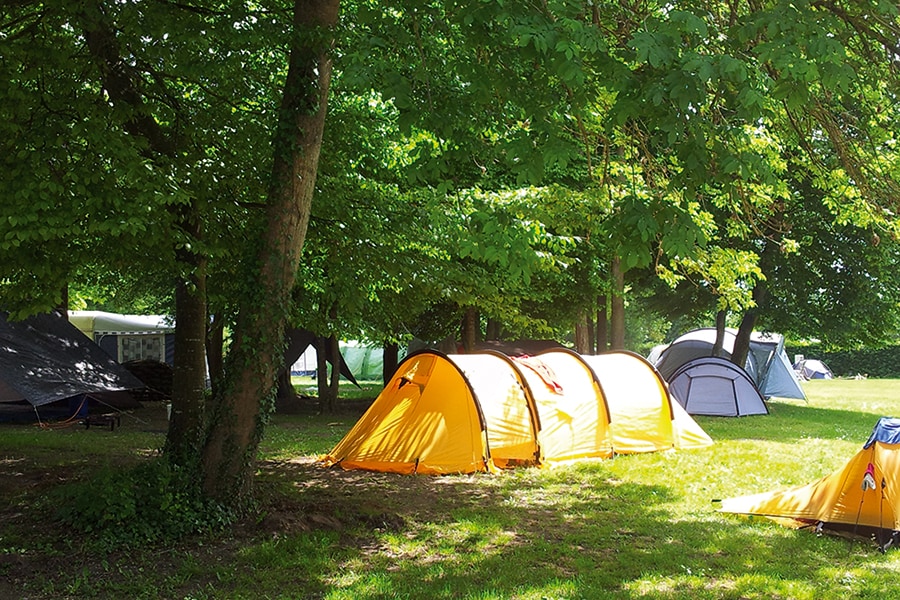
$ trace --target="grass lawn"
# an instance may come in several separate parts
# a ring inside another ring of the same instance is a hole
[[[862,446],[879,416],[900,416],[900,380],[832,380],[805,383],[809,401],[772,401],[770,416],[696,419],[717,443],[703,450],[637,455],[550,469],[520,469],[493,476],[405,476],[321,469],[314,458],[330,449],[358,419],[359,409],[322,416],[309,409],[276,415],[262,443],[258,479],[260,513],[225,534],[189,538],[173,545],[104,551],[56,524],[47,494],[53,488],[90,475],[99,468],[140,462],[153,455],[164,439],[165,415],[161,407],[147,406],[123,418],[123,426],[113,431],[78,428],[43,430],[31,425],[0,425],[0,598],[345,599],[406,598],[524,599],[683,598],[885,599],[897,596],[900,563],[898,549],[879,554],[873,544],[788,529],[764,519],[750,519],[717,513],[713,500],[808,483],[837,469]]]

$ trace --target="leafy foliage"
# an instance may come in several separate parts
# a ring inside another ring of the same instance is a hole
[[[151,462],[121,469],[106,466],[87,480],[57,488],[48,500],[56,507],[56,518],[76,532],[88,534],[92,544],[108,549],[124,546],[138,546],[173,541],[190,534],[211,532],[227,526],[235,519],[227,508],[204,497],[196,478],[186,470],[173,466],[169,461],[158,459]]]

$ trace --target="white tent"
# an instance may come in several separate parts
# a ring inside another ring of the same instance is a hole
[[[764,399],[750,377],[744,370],[725,359],[717,357],[698,357],[687,362],[674,373],[669,382],[669,392],[690,415],[724,416],[740,416],[768,414],[768,409]]]
[[[744,369],[750,376],[764,397],[776,397],[806,399],[799,379],[785,353],[783,337],[779,334],[754,332],[751,336],[750,349]],[[663,349],[653,349],[650,360],[668,382],[682,365],[695,358],[712,356],[712,351],[716,338],[716,331],[713,327],[694,330],[681,336]],[[730,359],[736,339],[736,329],[726,329],[723,343],[722,358]]]

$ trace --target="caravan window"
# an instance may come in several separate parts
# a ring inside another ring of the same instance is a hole
[[[165,362],[165,350],[164,335],[120,335],[118,338],[119,343],[118,348],[118,361],[119,363],[135,360],[152,360],[161,362]]]

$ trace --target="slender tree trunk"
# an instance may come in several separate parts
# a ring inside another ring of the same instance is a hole
[[[329,55],[339,10],[339,0],[294,0],[293,32],[286,80],[273,141],[273,164],[267,205],[266,226],[248,287],[241,300],[233,344],[228,354],[226,376],[222,390],[214,399],[209,433],[202,457],[203,488],[207,496],[241,509],[250,496],[257,451],[267,417],[271,410],[276,375],[283,362],[284,333],[299,259],[307,229],[321,145],[332,66]]]
[[[749,348],[751,337],[758,315],[758,308],[751,308],[746,311],[743,316],[736,337],[734,347],[732,354],[732,362],[737,365],[743,368],[745,367],[749,353]],[[764,282],[758,281],[754,287],[752,297],[757,307],[761,304],[764,299],[766,294],[766,290]]]
[[[382,371],[383,381],[383,385],[387,385],[388,383],[395,373],[399,364],[399,345],[395,342],[385,342],[383,345],[383,367]]]
[[[211,316],[206,334],[206,357],[211,387],[211,394],[215,395],[222,380],[224,371],[224,340],[225,318],[219,313]]]
[[[575,351],[580,354],[590,354],[588,328],[587,326],[588,316],[581,312],[575,324]]]
[[[60,301],[57,306],[57,310],[64,319],[68,321],[69,319],[68,311],[69,305],[69,287],[68,282],[62,285]]]
[[[595,322],[594,315],[592,310],[588,310],[585,315],[585,319],[587,342],[587,353],[592,355],[597,353],[596,348]]]
[[[624,311],[625,307],[624,296],[624,274],[621,269],[620,261],[619,257],[615,257],[612,262],[612,266],[611,271],[613,279],[613,288],[611,296],[610,343],[610,349],[615,350],[623,350],[625,347],[625,318]]]
[[[339,386],[343,359],[340,352],[339,341],[336,334],[332,334],[327,340],[328,354],[330,356],[332,368],[331,367],[329,386],[328,401],[327,412],[336,412],[339,398]]]
[[[485,340],[499,340],[501,331],[501,324],[498,320],[489,318],[487,321],[486,327]]]
[[[172,413],[166,443],[167,457],[181,465],[196,465],[199,450],[203,442],[205,389],[205,353],[206,319],[205,258],[183,248],[176,251],[178,264],[183,273],[178,276],[175,288],[176,304],[175,361],[172,395]],[[177,128],[163,125],[146,103],[145,83],[129,66],[128,52],[121,50],[115,26],[107,19],[100,2],[84,4],[79,15],[87,50],[99,69],[102,86],[110,101],[117,109],[128,116],[123,125],[125,131],[146,143],[144,155],[164,168],[171,158],[183,150],[176,132]],[[189,204],[175,204],[172,210],[179,227],[192,239],[202,239],[202,227],[198,216],[198,199],[193,198]],[[175,115],[175,123],[182,115]]]
[[[597,302],[596,331],[596,350],[598,354],[608,351],[609,325],[607,299],[607,295],[599,295]]]
[[[326,339],[321,337],[316,337],[313,345],[316,349],[317,361],[316,377],[317,381],[317,393],[319,401],[319,408],[320,412],[325,412],[332,403],[330,396],[331,390],[329,383],[328,367],[329,363],[329,346]]]
[[[464,351],[468,353],[474,352],[477,341],[478,319],[478,313],[476,307],[466,307],[462,325],[462,339]]]
[[[721,357],[723,354],[723,349],[725,337],[727,312],[723,310],[719,310],[716,315],[716,338],[712,350],[712,356],[717,357]]]

